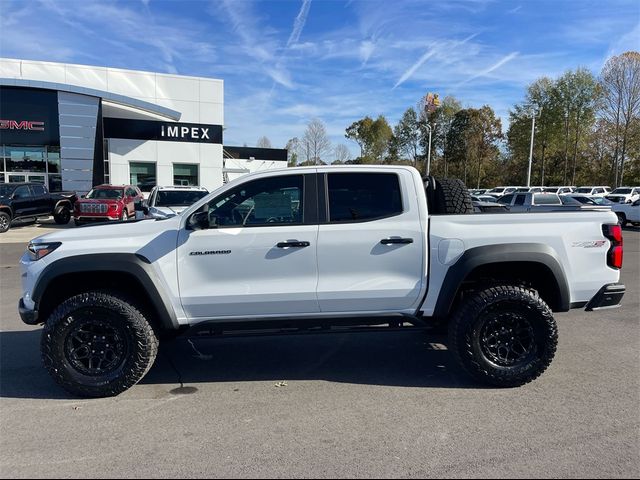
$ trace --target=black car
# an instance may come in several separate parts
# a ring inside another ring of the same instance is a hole
[[[0,188],[0,234],[8,231],[13,221],[21,219],[34,219],[52,216],[57,224],[65,224],[70,221],[74,203],[77,197],[75,192],[66,192],[50,193],[45,186],[39,183],[1,183]]]

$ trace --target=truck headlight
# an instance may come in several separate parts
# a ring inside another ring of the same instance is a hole
[[[31,261],[36,261],[44,257],[52,252],[62,244],[60,242],[38,243],[30,242],[27,248]]]

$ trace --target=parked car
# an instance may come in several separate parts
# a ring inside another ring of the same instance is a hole
[[[611,188],[607,186],[583,186],[576,189],[574,193],[579,194],[594,196],[601,196],[603,197],[607,195],[611,192]]]
[[[577,187],[573,186],[555,186],[551,187],[544,187],[544,192],[547,193],[555,193],[559,195],[563,195],[573,193],[576,189],[577,191]]]
[[[475,213],[508,213],[509,211],[508,206],[492,201],[473,201],[472,199],[472,203]]]
[[[483,195],[489,190],[487,189],[469,189],[469,191],[470,195],[475,196]]]
[[[609,195],[605,195],[607,199],[615,203],[632,203],[639,199],[640,199],[640,187],[620,187],[613,190]]]
[[[18,220],[42,218],[52,216],[57,224],[66,224],[70,221],[72,209],[77,197],[75,192],[64,192],[50,193],[42,183],[26,182],[28,183],[0,183],[0,234],[9,230],[13,221]]]
[[[530,187],[528,190],[528,192],[533,193],[543,193],[545,188],[546,187],[540,186],[536,186],[538,187]]]
[[[490,203],[495,203],[497,202],[497,198],[493,196],[489,195],[472,195],[471,197],[472,201]]]
[[[510,212],[519,213],[523,212],[538,211],[542,210],[547,211],[555,210],[563,207],[562,201],[557,194],[547,193],[532,193],[523,192],[506,195],[499,198],[498,202],[507,206]]]
[[[152,190],[146,203],[148,211],[148,215],[154,218],[165,218],[179,214],[191,205],[205,196],[209,193],[207,189],[203,187],[189,186],[155,186]]]
[[[630,223],[631,223],[635,226],[640,226],[640,198],[631,204],[627,203],[622,204],[622,203],[613,204],[612,209],[616,214],[618,216],[619,222],[623,227]]]
[[[495,197],[495,198],[512,193],[518,191],[518,189],[523,187],[511,186],[503,186],[499,187],[496,187],[491,189],[484,193],[487,195],[490,195]]]
[[[560,197],[564,204],[572,203],[571,201],[579,203],[584,205],[603,206],[611,206],[613,203],[605,197],[583,195],[581,194],[566,194],[560,196]]]
[[[461,367],[478,381],[501,387],[516,387],[533,381],[551,365],[558,343],[558,329],[552,313],[577,308],[591,310],[618,305],[626,289],[619,282],[623,251],[621,228],[613,211],[597,211],[526,215],[475,215],[463,182],[422,176],[411,166],[364,166],[310,167],[255,172],[223,186],[178,215],[160,221],[120,223],[101,227],[99,236],[84,229],[68,229],[36,238],[20,261],[23,297],[19,301],[20,316],[27,325],[45,323],[40,345],[45,368],[59,385],[76,395],[95,397],[118,395],[138,382],[154,363],[162,333],[179,333],[182,329],[219,334],[248,330],[327,332],[333,327],[361,329],[361,325],[428,326],[449,319],[448,349]]]
[[[125,221],[135,215],[135,202],[143,199],[142,193],[138,187],[131,185],[100,185],[95,187],[85,196],[76,201],[74,211],[74,221],[77,226],[92,222],[117,221]]]

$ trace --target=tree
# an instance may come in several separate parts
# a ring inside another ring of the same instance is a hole
[[[502,138],[501,121],[487,104],[486,105],[479,109],[464,109],[456,113],[447,137],[446,151],[445,153],[451,162],[459,164],[458,168],[466,184],[471,173],[475,179],[477,187],[489,180],[486,170],[486,164],[491,161],[495,162],[499,154],[498,141]]]
[[[431,126],[431,143],[432,161],[431,172],[439,170],[442,176],[448,176],[448,160],[445,154],[446,138],[455,116],[462,108],[461,103],[453,96],[446,96],[442,101],[440,106],[433,113],[427,113],[425,108],[426,100],[426,94],[418,104],[418,110],[419,114],[418,125],[420,132],[420,144],[422,152],[423,162],[428,154],[429,142],[429,130],[426,125]],[[440,162],[440,168],[437,167]]]
[[[612,170],[614,183],[617,187],[623,183],[625,163],[629,141],[632,133],[632,123],[637,122],[640,115],[640,52],[630,51],[609,59],[602,70],[600,83],[603,89],[605,98],[603,112],[605,118],[615,126],[615,144],[612,161]]]
[[[289,167],[293,167],[297,166],[300,146],[300,143],[297,137],[294,137],[287,141],[285,148],[287,151],[287,161]]]
[[[359,159],[361,163],[382,163],[385,157],[393,132],[385,117],[381,115],[374,121],[368,116],[351,124],[346,130],[345,137],[354,140],[360,147],[361,153]]]
[[[354,141],[360,146],[360,158],[365,157],[367,148],[371,143],[372,125],[373,121],[368,115],[366,117],[353,123],[348,127],[346,129],[345,137]]]
[[[257,143],[257,148],[272,148],[272,146],[271,141],[265,136],[261,136],[263,137],[260,137]]]
[[[331,144],[327,135],[323,122],[318,119],[312,119],[309,123],[302,139],[302,152],[306,162],[313,164],[319,164],[323,163],[322,158],[326,156],[331,150]]]
[[[334,155],[335,159],[333,163],[338,164],[344,164],[351,159],[351,153],[346,145],[342,144],[338,144],[334,149]]]
[[[410,107],[404,113],[401,119],[394,129],[394,143],[393,148],[397,148],[399,154],[410,160],[415,167],[419,158],[420,146],[420,140],[421,134],[418,122],[418,116],[414,108]]]

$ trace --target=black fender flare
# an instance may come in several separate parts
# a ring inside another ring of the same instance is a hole
[[[56,260],[45,268],[39,277],[32,293],[32,299],[36,304],[36,310],[48,287],[62,275],[76,273],[107,272],[121,272],[131,275],[138,280],[145,290],[158,314],[159,326],[163,329],[176,330],[180,328],[176,314],[161,283],[160,279],[152,267],[150,261],[140,254],[126,253],[111,253],[107,254],[94,254],[80,255]]]
[[[73,205],[71,201],[67,199],[61,199],[56,202],[53,209],[54,214],[56,210],[61,206],[66,206],[71,210],[69,211],[73,212]]]
[[[520,262],[539,264],[547,268],[552,274],[557,284],[559,302],[552,310],[564,312],[571,308],[570,293],[569,287],[562,264],[556,252],[549,245],[533,243],[519,243],[517,244],[497,244],[472,248],[466,251],[457,262],[450,267],[447,272],[439,293],[434,312],[435,317],[446,317],[449,313],[461,285],[465,278],[478,267],[494,264]]]

